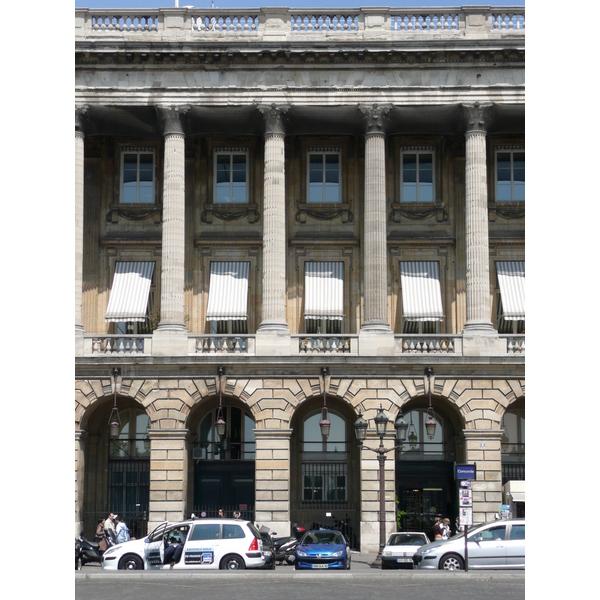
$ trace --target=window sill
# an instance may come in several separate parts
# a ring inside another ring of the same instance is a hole
[[[296,222],[301,223],[306,223],[309,216],[315,219],[322,220],[332,220],[340,216],[343,223],[353,222],[354,216],[351,210],[349,203],[302,203],[297,200],[297,209],[295,217]]]
[[[434,203],[436,202],[402,203],[391,202],[390,221],[397,223],[401,222],[403,218],[410,220],[423,220],[435,216],[438,222],[448,221],[448,212],[446,211],[444,202]]]
[[[201,214],[201,222],[209,224],[213,223],[214,218],[226,221],[236,220],[245,217],[247,217],[249,223],[255,223],[259,221],[260,216],[258,209],[257,204],[253,203],[229,203],[225,204],[206,203]]]
[[[488,213],[490,221],[495,221],[497,215],[505,219],[521,219],[525,217],[525,201],[503,201],[499,202],[488,202]]]
[[[109,212],[107,214],[107,223],[118,223],[120,219],[131,221],[140,221],[152,218],[154,223],[160,223],[161,219],[162,207],[157,204],[111,204]]]

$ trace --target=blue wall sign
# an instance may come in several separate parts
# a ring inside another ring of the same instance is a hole
[[[476,465],[470,465],[468,464],[460,465],[456,464],[456,479],[459,480],[472,479],[476,479]]]

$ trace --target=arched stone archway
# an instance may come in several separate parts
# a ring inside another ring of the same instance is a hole
[[[297,406],[291,421],[290,467],[291,471],[290,488],[290,513],[292,526],[298,525],[306,528],[331,527],[341,530],[355,550],[360,547],[360,510],[361,496],[360,451],[354,437],[353,424],[357,415],[351,404],[333,395],[327,395],[328,419],[331,423],[330,435],[325,443],[322,439],[319,424],[322,417],[323,395],[311,396]]]

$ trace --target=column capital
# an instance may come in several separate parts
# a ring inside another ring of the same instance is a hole
[[[75,109],[75,134],[81,137],[84,137],[84,127],[87,120],[87,114],[89,110],[89,105],[84,105]]]
[[[382,105],[376,104],[371,105],[359,105],[358,108],[363,115],[365,126],[365,135],[376,134],[384,134],[388,119],[388,114],[393,108],[392,104],[386,104]]]
[[[158,127],[164,136],[171,134],[175,134],[184,135],[184,131],[182,123],[182,117],[186,115],[189,110],[189,107],[180,107],[156,106]]]
[[[494,104],[487,102],[484,103],[477,102],[470,104],[463,104],[461,105],[463,112],[463,119],[466,133],[473,131],[480,131],[487,132],[491,119],[491,109]]]
[[[278,134],[285,135],[285,127],[283,121],[283,115],[290,109],[289,105],[278,105],[274,103],[270,105],[258,105],[257,107],[263,116],[265,124],[265,134]]]

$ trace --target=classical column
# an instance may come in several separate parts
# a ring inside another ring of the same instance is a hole
[[[164,521],[176,521],[183,520],[187,515],[185,501],[187,497],[187,440],[189,436],[189,429],[170,429],[156,430],[149,428],[150,442],[150,478],[148,528],[149,532],[157,525]]]
[[[493,520],[502,503],[502,471],[501,448],[502,430],[488,430],[464,429],[463,433],[465,438],[466,464],[476,464],[476,480],[472,483],[473,499],[473,523],[483,523]]]
[[[290,535],[290,448],[291,430],[271,429],[254,429],[256,444],[255,473],[255,521],[268,527],[280,536]]]
[[[84,332],[82,317],[83,275],[83,243],[84,227],[83,223],[84,209],[84,136],[82,124],[83,116],[88,108],[84,107],[76,110],[75,117],[75,356],[83,356]]]
[[[387,254],[386,201],[386,173],[384,119],[392,107],[374,105],[370,107],[360,107],[366,122],[365,149],[365,187],[364,210],[364,257],[363,261],[364,283],[364,316],[361,326],[361,330],[389,332],[387,297]]]
[[[187,354],[187,331],[184,320],[184,290],[185,230],[185,137],[181,121],[181,109],[158,107],[159,124],[164,136],[164,154],[162,234],[160,312],[160,321],[152,343],[152,353],[156,355]]]
[[[482,335],[492,335],[496,333],[491,322],[489,262],[489,249],[486,150],[486,132],[491,104],[476,103],[472,105],[463,105],[466,119],[465,182],[465,194],[466,198],[465,215],[466,261],[466,320],[464,332],[476,333]]]
[[[290,334],[286,318],[286,248],[285,195],[285,135],[282,117],[288,107],[262,106],[258,108],[263,115],[266,127],[264,153],[264,179],[262,287],[262,320],[257,332],[256,347],[257,354],[289,354],[290,343],[289,338]]]

